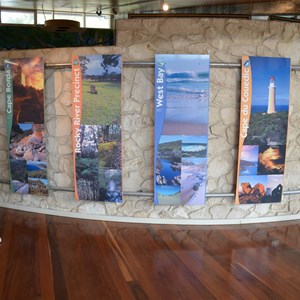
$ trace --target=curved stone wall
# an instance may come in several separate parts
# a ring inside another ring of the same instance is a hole
[[[235,192],[239,112],[240,82],[240,68],[211,67],[211,76],[208,161],[207,201],[205,206],[154,206],[152,196],[131,196],[127,193],[122,204],[105,203],[74,200],[73,185],[73,169],[71,135],[71,69],[52,70],[47,68],[45,89],[47,146],[49,170],[49,183],[52,188],[49,197],[40,197],[25,195],[12,194],[7,184],[1,184],[0,205],[6,206],[15,205],[29,209],[43,209],[49,212],[60,212],[86,214],[101,218],[106,217],[118,218],[135,217],[137,222],[143,218],[155,221],[165,219],[210,220],[233,219],[253,220],[260,217],[293,216],[300,216],[300,194],[285,195],[282,202],[275,204],[243,205],[235,206],[233,197],[221,197],[216,194]],[[117,47],[99,47],[0,52],[1,60],[11,57],[36,56],[44,56],[46,63],[71,63],[71,54],[122,53],[124,61],[154,61],[154,53],[177,53],[210,54],[211,62],[240,63],[242,55],[273,56],[290,57],[293,65],[300,65],[300,52],[299,25],[293,23],[228,19],[186,19],[149,19],[119,20],[117,24]],[[153,193],[153,129],[154,67],[143,67],[123,66],[123,107],[122,111],[123,149],[124,166],[123,171],[124,192]],[[292,70],[290,113],[284,186],[285,191],[300,190],[300,163],[298,155],[300,148],[300,102],[298,98],[300,94],[300,72]],[[1,72],[0,85],[0,157],[1,181],[8,180],[7,147],[3,82],[3,72]]]

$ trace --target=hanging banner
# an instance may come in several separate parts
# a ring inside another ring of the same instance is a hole
[[[178,205],[182,204],[193,205],[205,204],[206,186],[208,129],[209,99],[209,69],[210,61],[208,55],[185,55],[157,54],[155,58],[155,139],[154,168],[155,172],[154,183],[154,204]]]
[[[46,151],[44,131],[44,60],[40,57],[30,58],[10,59],[4,61],[5,81],[6,109],[7,135],[10,155],[9,159],[11,187],[13,192],[25,194],[44,195],[48,194],[47,164],[46,157]]]
[[[121,55],[117,54],[111,55],[98,55],[72,56],[72,111],[73,145],[75,200],[88,200],[118,202],[122,202],[122,164],[121,125],[121,77],[122,66]]]
[[[286,58],[256,57],[242,56],[241,102],[239,142],[239,149],[236,192],[236,204],[248,204],[280,202],[282,196],[287,134],[290,85],[290,59]]]

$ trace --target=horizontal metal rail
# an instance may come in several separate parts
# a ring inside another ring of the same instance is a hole
[[[153,67],[155,66],[155,62],[151,61],[124,61],[123,64],[124,67]],[[241,64],[240,63],[236,63],[216,62],[211,62],[209,67],[216,68],[241,68]],[[72,66],[71,63],[46,63],[45,66],[46,69],[71,69]],[[291,68],[293,70],[300,70],[300,65],[292,65]],[[4,71],[4,66],[0,64],[0,71]]]

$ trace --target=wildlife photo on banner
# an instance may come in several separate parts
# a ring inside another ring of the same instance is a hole
[[[285,162],[288,120],[290,85],[290,59],[286,58],[258,57],[242,56],[242,65],[241,100],[239,143],[239,150],[236,195],[236,204],[245,204],[268,203],[280,202],[282,197]]]
[[[121,125],[121,86],[122,62],[120,54],[112,54],[108,55],[98,55],[72,56],[72,113],[74,172],[75,200],[81,200],[105,201],[114,202],[122,202],[122,164]]]
[[[206,186],[208,129],[209,95],[209,71],[210,61],[208,55],[158,54],[155,58],[155,119],[154,190],[154,204],[160,204],[177,205],[181,204],[192,205],[205,204]]]
[[[5,78],[6,116],[8,142],[9,148],[9,162],[11,187],[13,192],[24,194],[48,195],[48,190],[47,167],[44,122],[44,60],[40,57],[30,58],[10,59],[4,60]]]

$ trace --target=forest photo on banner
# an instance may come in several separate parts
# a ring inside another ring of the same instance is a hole
[[[99,55],[72,56],[72,106],[73,142],[75,199],[80,200],[84,200],[122,202],[122,156],[121,133],[121,87],[122,65],[121,55],[117,54]]]

